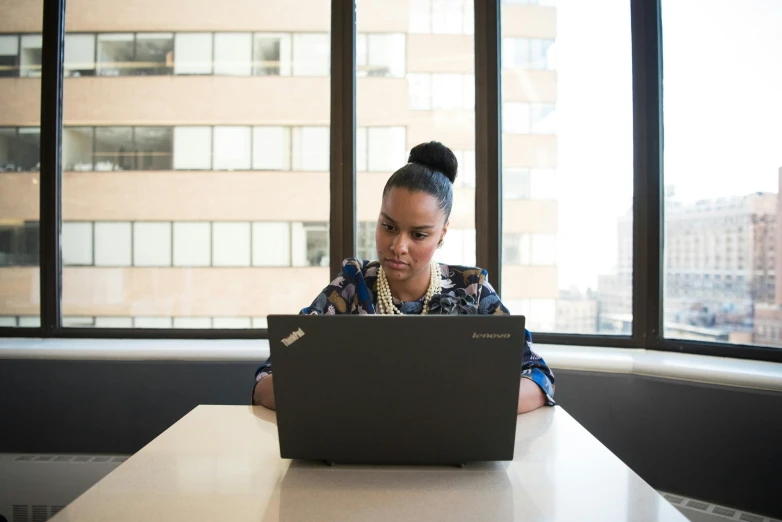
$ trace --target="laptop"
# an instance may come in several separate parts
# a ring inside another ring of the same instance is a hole
[[[513,459],[525,318],[521,316],[464,315],[460,316],[280,315],[268,316],[268,320],[281,458],[325,461],[330,464],[395,464],[462,465],[472,462]]]

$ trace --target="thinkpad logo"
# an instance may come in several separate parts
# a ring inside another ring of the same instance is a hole
[[[474,332],[472,338],[475,339],[506,339],[511,338],[511,334],[507,333],[502,334],[490,333],[480,333]]]
[[[282,339],[282,343],[287,347],[294,343],[300,338],[306,334],[300,327],[298,330],[293,332],[286,337]]]

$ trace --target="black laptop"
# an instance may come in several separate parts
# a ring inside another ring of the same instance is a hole
[[[436,464],[457,465],[479,461],[513,460],[525,317],[521,316],[418,316],[340,315],[336,316],[280,315],[268,318],[281,457],[338,463],[367,464]]]

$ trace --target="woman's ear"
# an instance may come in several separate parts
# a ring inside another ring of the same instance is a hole
[[[450,221],[447,221],[444,225],[440,238],[439,243],[442,244],[447,234],[448,228],[450,224]]]

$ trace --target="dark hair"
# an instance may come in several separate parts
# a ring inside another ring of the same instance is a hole
[[[433,196],[438,200],[440,209],[444,211],[447,220],[451,212],[453,201],[453,192],[452,185],[457,175],[458,163],[454,154],[448,147],[436,141],[416,145],[410,152],[407,164],[396,171],[388,180],[383,191],[384,198],[393,187],[408,189],[413,192],[424,192]]]

